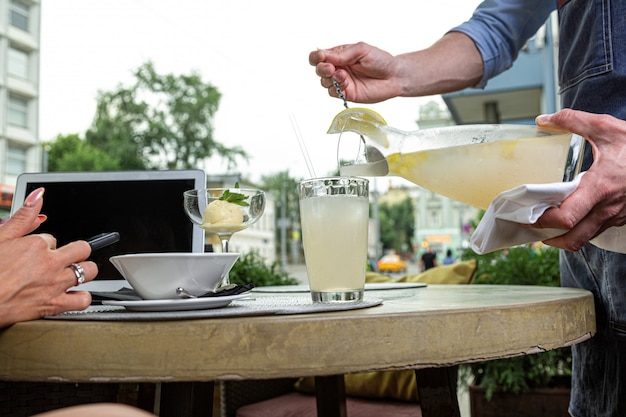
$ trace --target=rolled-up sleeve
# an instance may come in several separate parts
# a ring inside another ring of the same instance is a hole
[[[482,80],[474,87],[483,89],[489,80],[511,67],[521,49],[529,38],[533,36],[544,23],[556,6],[556,0],[485,0],[475,11],[469,21],[451,29],[451,31],[462,32],[472,39],[482,56],[484,68]]]

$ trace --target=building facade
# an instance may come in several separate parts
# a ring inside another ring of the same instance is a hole
[[[473,230],[471,226],[473,220],[477,218],[479,213],[478,209],[461,203],[428,190],[419,186],[390,187],[378,201],[379,204],[384,203],[391,205],[399,203],[405,199],[410,199],[413,205],[415,230],[412,240],[412,248],[414,259],[418,259],[429,248],[436,253],[440,263],[449,249],[455,257],[459,257],[463,251],[469,247],[469,239]]]
[[[6,203],[19,174],[28,171],[36,172],[41,170],[41,151],[38,124],[39,98],[40,38],[40,0],[0,0],[0,73],[0,187],[2,191],[0,202],[0,219],[9,212]]]
[[[544,113],[552,113],[560,109],[557,87],[555,62],[558,55],[558,19],[555,11],[532,38],[528,40],[511,68],[490,80],[484,89],[469,88],[461,91],[442,95],[442,97],[456,124],[496,123],[534,124],[535,117]]]
[[[419,187],[410,191],[410,195],[415,205],[416,221],[416,227],[414,245],[414,254],[419,256],[429,248],[435,252],[441,263],[448,249],[456,257],[460,256],[461,252],[469,247],[469,240],[473,229],[471,225],[473,220],[477,218],[479,213],[478,209],[458,202],[425,189]]]

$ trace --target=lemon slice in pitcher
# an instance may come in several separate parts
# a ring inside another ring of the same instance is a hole
[[[364,108],[347,108],[338,113],[334,118],[327,132],[328,134],[337,133],[341,133],[345,131],[351,131],[367,137],[386,148],[390,145],[386,133],[381,127],[388,125],[383,117],[373,110]]]

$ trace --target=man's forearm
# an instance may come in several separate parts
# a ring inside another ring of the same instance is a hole
[[[449,32],[429,48],[397,56],[399,62],[402,96],[407,97],[425,96],[452,92],[476,85],[481,80],[483,73],[483,63],[481,55],[471,38],[461,32]]]

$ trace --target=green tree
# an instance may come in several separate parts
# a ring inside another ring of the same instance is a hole
[[[391,204],[384,202],[379,205],[379,217],[381,240],[384,249],[393,249],[398,252],[412,252],[412,240],[415,230],[414,208],[412,200],[408,197],[397,203]]]
[[[117,170],[121,169],[119,161],[104,151],[91,146],[81,139],[78,134],[72,134],[68,135],[59,135],[52,141],[45,144],[44,147],[48,156],[48,171],[94,171]]]
[[[148,62],[139,67],[134,73],[136,80],[133,85],[126,87],[120,85],[115,91],[99,92],[97,100],[97,110],[91,127],[85,135],[89,144],[105,151],[119,160],[123,169],[176,169],[197,168],[204,159],[217,156],[225,160],[229,169],[240,159],[247,160],[247,154],[239,147],[228,147],[214,139],[213,118],[218,108],[221,95],[215,86],[203,81],[199,75],[194,73],[190,75],[158,74],[152,63]]]
[[[299,223],[299,199],[297,189],[298,183],[301,179],[291,177],[288,170],[269,175],[265,175],[261,177],[261,188],[272,195],[277,203],[277,208],[276,219],[278,222],[283,213],[283,204],[286,217],[292,221],[290,226],[287,231],[288,241],[292,235],[294,223]],[[277,250],[281,250],[282,241],[280,236],[281,230],[277,224],[276,231]]]

